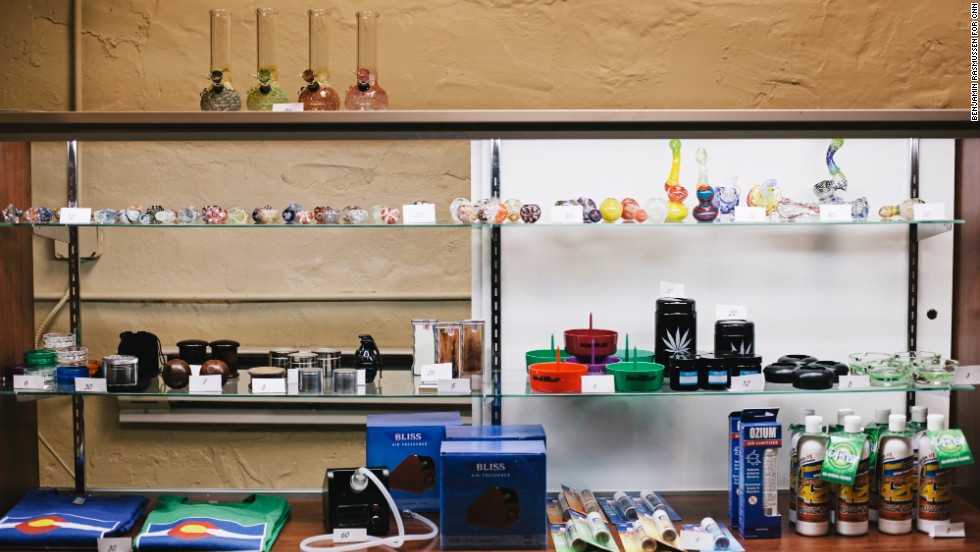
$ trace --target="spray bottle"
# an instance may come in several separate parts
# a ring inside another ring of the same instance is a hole
[[[917,518],[918,512],[918,488],[917,481],[919,470],[919,451],[918,449],[919,439],[927,430],[928,407],[924,406],[912,406],[910,410],[911,416],[906,429],[912,433],[913,463],[913,472],[915,475],[913,480],[912,491],[913,505],[912,512],[913,520]]]
[[[844,433],[862,438],[864,443],[859,455],[859,461],[853,485],[849,486],[842,484],[838,486],[835,504],[836,529],[838,534],[849,536],[860,536],[868,533],[868,515],[870,470],[869,465],[870,447],[862,435],[861,416],[846,416],[844,426]]]
[[[880,478],[878,455],[879,450],[878,445],[880,433],[887,429],[888,423],[888,419],[891,413],[891,409],[875,409],[875,416],[874,423],[870,424],[865,428],[865,432],[868,436],[871,453],[869,465],[871,466],[871,479],[870,483],[871,487],[869,509],[869,520],[876,523],[878,519],[878,504],[879,500],[878,489]]]
[[[917,507],[918,513],[917,526],[918,530],[927,533],[935,526],[949,521],[951,517],[952,469],[940,469],[938,460],[929,436],[923,431],[919,436],[918,448],[919,452],[919,461],[917,474],[918,498]],[[927,418],[927,431],[932,432],[945,430],[945,416],[941,414],[929,414]]]
[[[809,536],[823,536],[829,532],[829,510],[830,501],[829,484],[819,478],[826,451],[826,436],[822,432],[822,416],[806,416],[805,421],[805,433],[800,436],[797,446],[799,467],[797,479],[797,513],[796,530],[799,534]]]
[[[796,495],[798,468],[797,444],[800,436],[803,432],[805,428],[805,420],[807,416],[814,415],[814,409],[799,408],[799,414],[798,423],[794,423],[789,426],[790,434],[790,473],[789,496],[789,519],[790,523],[796,523]]]
[[[879,509],[878,528],[881,533],[898,535],[910,533],[912,529],[911,512],[912,508],[913,452],[910,438],[906,432],[906,417],[900,414],[892,414],[889,418],[888,432],[883,434],[879,441],[879,461],[881,478],[879,484]]]

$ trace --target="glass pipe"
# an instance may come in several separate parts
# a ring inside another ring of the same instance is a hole
[[[302,77],[306,83],[299,91],[299,102],[304,103],[304,111],[331,110],[339,110],[340,104],[339,96],[335,89],[329,85],[329,72],[327,64],[327,34],[326,30],[328,18],[326,9],[310,9],[309,14],[309,68],[303,72]]]
[[[719,211],[718,207],[713,203],[714,191],[708,183],[707,154],[706,150],[701,146],[696,153],[696,157],[699,173],[696,194],[699,204],[693,208],[693,216],[699,222],[713,222],[718,215]]]
[[[735,175],[729,178],[726,186],[719,186],[714,188],[713,200],[713,204],[718,210],[719,215],[714,222],[733,222],[735,207],[739,205],[740,189],[737,183],[738,179]]]
[[[277,45],[277,22],[278,10],[274,8],[260,8],[256,10],[257,20],[257,75],[258,85],[250,89],[247,96],[247,106],[249,110],[258,111],[271,111],[274,103],[288,103],[288,98],[285,92],[280,86],[278,80]]]
[[[200,110],[205,111],[239,111],[241,107],[241,98],[231,85],[231,10],[225,9],[211,9],[210,14],[210,73],[208,77],[211,84],[201,92],[200,101]]]
[[[347,90],[345,101],[345,109],[355,111],[388,110],[388,95],[378,82],[377,45],[377,33],[379,14],[375,12],[356,12],[358,36],[356,83]]]
[[[780,203],[781,195],[781,191],[775,179],[768,179],[763,183],[754,185],[749,191],[747,195],[747,205],[755,207],[761,207],[765,208],[767,218],[773,214]]]
[[[776,211],[779,221],[784,222],[800,222],[815,221],[819,220],[820,209],[818,204],[798,202],[792,200],[788,198],[783,198],[780,202]]]
[[[841,204],[845,202],[844,199],[836,195],[837,191],[843,191],[847,190],[847,179],[834,160],[834,156],[839,149],[844,145],[844,139],[836,138],[831,140],[831,142],[826,154],[826,162],[830,178],[817,183],[813,186],[813,190],[817,197],[820,203],[829,204]]]
[[[668,213],[666,219],[667,222],[682,222],[687,215],[687,208],[683,205],[683,201],[687,198],[688,193],[686,189],[680,185],[679,179],[680,165],[680,154],[681,144],[680,140],[673,139],[668,143],[672,152],[672,167],[669,175],[664,187],[668,197]]]
[[[912,198],[903,201],[900,205],[890,206],[884,206],[880,208],[879,215],[882,220],[890,220],[896,217],[909,221],[914,220],[914,205],[924,203],[924,201],[918,198]]]

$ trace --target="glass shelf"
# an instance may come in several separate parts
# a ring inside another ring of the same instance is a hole
[[[265,229],[329,229],[337,230],[350,229],[442,228],[469,228],[474,229],[499,227],[508,229],[527,228],[587,228],[591,229],[612,228],[707,228],[758,227],[764,226],[781,228],[838,226],[849,227],[898,227],[965,224],[965,219],[944,219],[924,221],[857,221],[835,222],[794,222],[790,223],[768,222],[717,223],[713,224],[690,221],[682,223],[655,223],[627,224],[623,223],[577,224],[540,222],[532,224],[519,223],[509,224],[467,224],[445,223],[409,225],[403,224],[363,224],[355,225],[333,224],[227,224],[213,225],[195,224],[191,225],[175,224],[100,224],[94,223],[69,225],[56,223],[41,224],[0,222],[0,227],[67,228],[71,226],[105,228],[158,229],[223,229],[242,228]]]
[[[734,392],[725,390],[713,391],[702,390],[694,391],[672,391],[665,380],[662,390],[652,392],[579,393],[544,393],[531,390],[526,380],[520,382],[504,383],[500,397],[505,398],[537,398],[560,397],[593,397],[597,396],[612,397],[654,397],[658,398],[669,397],[704,396],[726,396],[733,397],[747,395],[787,395],[798,394],[802,395],[819,394],[860,393],[903,392],[946,391],[974,391],[974,385],[959,385],[943,387],[874,387],[855,389],[840,389],[835,385],[833,389],[819,390],[796,389],[790,384],[778,384],[766,383],[764,391],[744,391]]]

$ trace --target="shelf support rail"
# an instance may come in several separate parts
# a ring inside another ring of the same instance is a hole
[[[68,249],[69,296],[70,328],[76,339],[76,346],[81,344],[79,248],[78,226],[71,226],[67,229],[69,234]],[[72,395],[72,422],[75,489],[76,493],[85,493],[85,451],[84,420],[84,398],[80,395]],[[77,140],[69,140],[67,144],[67,207],[76,208],[79,203]]]
[[[491,372],[493,391],[495,396],[491,404],[491,425],[502,425],[502,400],[500,396],[502,387],[501,360],[501,303],[502,299],[501,290],[501,234],[499,226],[494,226],[491,230],[491,265],[490,269],[491,283],[491,324],[492,332],[491,343],[492,349]],[[500,139],[492,139],[491,144],[491,197],[499,198],[501,194],[500,177]]]
[[[907,325],[907,351],[917,351],[918,292],[919,230],[917,224],[910,224],[908,230],[908,246]],[[910,138],[909,143],[909,155],[910,177],[909,184],[910,198],[919,198],[919,138]],[[911,407],[915,405],[915,392],[906,392],[906,412],[907,420],[911,415]]]

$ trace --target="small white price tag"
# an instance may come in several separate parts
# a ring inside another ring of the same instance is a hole
[[[87,224],[91,222],[92,218],[92,208],[71,208],[65,207],[60,210],[59,222],[62,224]]]
[[[260,378],[251,380],[252,392],[254,394],[286,394],[286,380],[282,378]]]
[[[343,529],[336,529],[333,534],[333,542],[338,543],[363,542],[367,540],[367,536],[366,529],[362,528],[347,528]]]
[[[942,203],[926,203],[913,205],[913,219],[917,221],[922,220],[941,220],[945,218],[945,205]]]
[[[749,375],[731,377],[731,385],[729,390],[733,392],[759,392],[764,390],[765,381],[763,374],[751,374]]]
[[[436,224],[436,217],[435,204],[428,203],[416,205],[402,205],[402,212],[404,224],[409,225]]]
[[[198,393],[221,393],[222,389],[221,379],[221,375],[207,375],[203,376],[190,376],[189,387],[189,392],[193,394]]]
[[[947,523],[949,522],[935,525],[930,530],[929,537],[938,538],[960,538],[965,537],[965,522],[953,523]]]
[[[75,391],[85,393],[107,393],[107,388],[106,379],[102,378],[75,378]]]
[[[14,390],[44,390],[44,377],[35,375],[13,375],[13,386]]]
[[[842,204],[840,205],[820,205],[820,222],[850,222],[852,219],[852,207],[848,204]]]
[[[615,381],[613,375],[586,375],[581,377],[582,393],[615,393]]]
[[[870,377],[866,375],[858,375],[854,376],[840,376],[839,379],[838,388],[842,390],[851,389],[863,389],[870,388]]]
[[[426,364],[421,366],[421,380],[424,382],[435,382],[446,379],[452,379],[452,363],[442,363],[440,364]]]
[[[191,375],[200,375],[200,372],[202,365],[189,365],[191,370]]]
[[[957,367],[955,372],[954,381],[955,385],[976,385],[980,384],[980,365],[967,365]]]
[[[97,546],[98,552],[132,552],[132,540],[128,538],[99,538],[97,541]]]
[[[366,386],[366,369],[357,369],[356,372],[356,385],[358,388],[362,388]]]
[[[300,112],[304,111],[304,104],[296,102],[297,103],[281,103],[273,104],[272,109],[273,112]]]
[[[551,216],[551,222],[559,224],[583,224],[583,208],[579,205],[575,205],[573,206],[553,206],[550,208]]]
[[[747,319],[747,305],[716,305],[716,320]]]
[[[685,284],[680,283],[661,281],[660,284],[660,297],[685,297]]]
[[[698,531],[681,530],[679,538],[678,548],[685,550],[713,550],[715,549],[713,536],[709,533]]]
[[[470,378],[455,378],[453,379],[442,379],[438,380],[438,394],[467,394],[471,393]]]
[[[287,377],[287,385],[298,385],[298,369],[287,369],[286,373]]]
[[[767,222],[765,207],[736,206],[735,209],[735,222]]]

